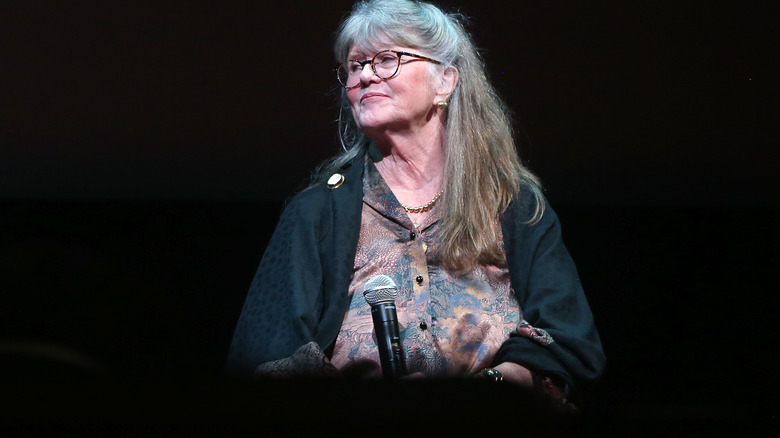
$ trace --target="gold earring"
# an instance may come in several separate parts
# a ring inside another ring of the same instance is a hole
[[[441,101],[437,103],[437,106],[440,108],[446,108],[448,106],[448,102],[446,101]]]

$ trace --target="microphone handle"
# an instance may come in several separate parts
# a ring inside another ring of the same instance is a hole
[[[399,331],[395,304],[392,302],[384,302],[372,306],[372,317],[376,333],[376,339],[379,349],[381,366],[384,378],[389,379],[396,379],[407,374],[406,365],[401,341]]]

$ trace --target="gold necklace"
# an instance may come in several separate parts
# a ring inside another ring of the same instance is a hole
[[[418,207],[413,207],[402,204],[401,205],[403,209],[410,213],[420,213],[425,211],[431,208],[435,204],[442,194],[444,190],[438,192],[434,198],[426,204],[422,206]]]

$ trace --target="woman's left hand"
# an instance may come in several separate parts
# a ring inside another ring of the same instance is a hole
[[[494,367],[492,367],[500,372],[505,380],[529,388],[533,388],[533,378],[531,372],[526,368],[518,364],[509,362],[504,362]]]

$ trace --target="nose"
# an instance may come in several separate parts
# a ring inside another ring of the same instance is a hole
[[[367,63],[362,66],[362,69],[360,75],[360,79],[361,83],[380,82],[381,80],[375,73],[370,63]]]

